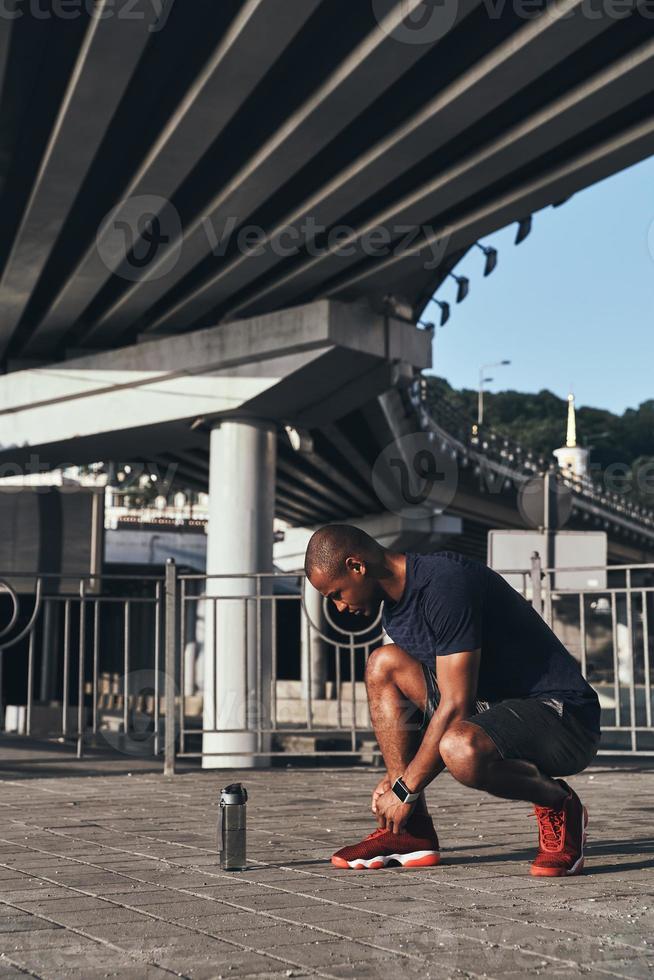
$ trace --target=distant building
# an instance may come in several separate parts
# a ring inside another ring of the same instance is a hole
[[[555,449],[553,453],[561,470],[565,473],[570,471],[575,477],[584,478],[588,476],[589,466],[589,450],[578,446],[576,439],[576,424],[574,394],[570,393],[568,397],[568,408],[566,442],[565,446]]]

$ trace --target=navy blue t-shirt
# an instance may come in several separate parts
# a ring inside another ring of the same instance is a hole
[[[559,699],[587,728],[599,732],[600,705],[597,694],[584,678],[577,662],[529,602],[500,575],[479,561],[448,550],[431,554],[407,554],[405,591],[397,603],[385,600],[382,621],[389,638],[413,657],[435,670],[435,656],[482,648],[476,698],[492,703],[509,698]]]

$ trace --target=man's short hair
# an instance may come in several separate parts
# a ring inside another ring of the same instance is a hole
[[[332,524],[325,526],[314,532],[307,547],[305,558],[305,573],[309,578],[319,570],[332,579],[343,573],[345,558],[355,556],[369,562],[382,560],[383,548],[365,532],[355,526],[343,524]]]

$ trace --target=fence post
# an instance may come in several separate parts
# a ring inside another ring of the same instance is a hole
[[[164,668],[165,676],[165,726],[164,749],[164,776],[175,775],[175,694],[178,628],[178,593],[177,570],[174,559],[168,558],[165,568],[165,616],[164,620],[165,640]]]
[[[540,555],[537,551],[533,551],[531,557],[531,574],[532,596],[532,605],[541,616],[543,612],[542,601],[542,568]]]

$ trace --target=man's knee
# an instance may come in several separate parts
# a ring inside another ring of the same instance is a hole
[[[367,660],[365,672],[365,681],[368,686],[384,684],[394,682],[397,669],[401,662],[402,657],[406,656],[405,652],[394,644],[387,644],[374,649]]]
[[[487,780],[489,764],[502,757],[488,735],[478,726],[465,721],[456,723],[446,730],[439,743],[439,752],[450,774],[458,781],[466,785],[477,788],[483,788]]]

